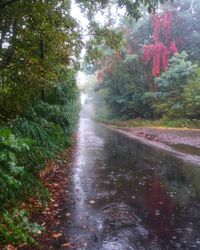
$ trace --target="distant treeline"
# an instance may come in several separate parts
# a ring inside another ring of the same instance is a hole
[[[97,78],[95,87],[92,95],[97,107],[99,114],[106,116],[101,111],[107,109],[107,117],[116,117],[125,119],[140,118],[156,119],[160,118],[173,119],[200,119],[200,70],[199,66],[200,60],[200,29],[198,24],[200,21],[200,3],[198,0],[192,1],[187,0],[179,1],[178,0],[161,6],[157,13],[150,15],[145,11],[143,17],[136,22],[134,19],[126,17],[122,19],[115,31],[122,35],[123,39],[119,50],[110,49],[103,41],[98,47],[98,60],[89,61],[90,56],[89,52],[86,58],[89,62],[86,66],[86,71],[92,73],[96,69]],[[91,43],[95,44],[95,39]]]

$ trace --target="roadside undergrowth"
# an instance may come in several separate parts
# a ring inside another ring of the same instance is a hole
[[[33,245],[33,249],[36,249],[37,243],[37,239],[44,231],[48,231],[48,227],[42,220],[38,222],[37,217],[31,217],[33,209],[35,213],[48,205],[47,204],[54,202],[54,193],[52,188],[57,185],[59,186],[55,192],[62,196],[60,192],[66,180],[62,179],[56,184],[56,181],[59,175],[67,177],[62,171],[65,171],[66,163],[70,157],[60,153],[71,148],[73,144],[73,135],[76,129],[79,111],[79,93],[76,85],[75,78],[71,83],[71,88],[69,88],[68,83],[64,84],[52,84],[46,96],[45,102],[40,101],[28,107],[24,113],[8,121],[0,121],[0,207],[0,249],[6,248],[10,250],[14,247],[18,246]],[[46,164],[50,164],[51,171],[47,172]],[[41,219],[45,219],[45,214],[43,214]],[[63,170],[60,166],[63,165]]]
[[[48,190],[50,194],[50,200],[48,204],[45,208],[41,205],[40,201],[35,199],[30,200],[28,204],[24,204],[23,208],[30,211],[31,217],[30,215],[31,220],[44,227],[45,227],[45,230],[40,232],[40,233],[35,239],[37,243],[33,246],[25,244],[21,245],[18,249],[24,250],[43,249],[53,249],[56,244],[57,240],[64,234],[61,228],[58,232],[56,229],[61,223],[61,218],[65,212],[65,210],[69,200],[69,194],[68,196],[69,189],[69,176],[70,168],[73,162],[75,146],[71,146],[62,153],[57,156],[56,159],[47,163],[45,168],[40,172],[40,180]],[[66,214],[66,220],[68,215]]]

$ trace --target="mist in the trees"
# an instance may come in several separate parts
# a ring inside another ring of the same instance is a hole
[[[93,83],[93,96],[98,96],[97,109],[97,115],[102,116],[101,111],[110,117],[118,117],[126,119],[135,118],[146,118],[193,119],[191,118],[199,119],[197,111],[190,113],[191,107],[191,101],[188,89],[192,89],[193,83],[199,79],[198,69],[200,54],[200,35],[199,24],[200,4],[198,0],[191,1],[187,0],[181,1],[176,0],[172,3],[168,3],[159,6],[159,9],[153,14],[149,14],[144,8],[142,18],[137,21],[130,17],[122,17],[118,27],[109,27],[114,31],[121,34],[122,40],[117,48],[111,48],[104,38],[99,40],[91,39],[91,45],[94,49],[93,51],[89,46],[86,58],[86,68],[92,66],[97,76]],[[193,104],[196,111],[200,107],[198,87],[193,97]],[[101,99],[101,108],[99,108],[99,103]],[[96,52],[96,58],[93,57]],[[94,97],[94,106],[96,101]]]

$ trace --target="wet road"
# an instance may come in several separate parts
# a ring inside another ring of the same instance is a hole
[[[65,238],[76,250],[116,250],[149,249],[200,249],[200,171],[199,167],[189,165],[176,158],[169,154],[154,149],[150,147],[111,130],[88,119],[81,118],[79,126],[77,151],[71,176],[72,187],[71,194],[71,198],[72,204],[70,210],[70,219],[63,223],[65,228]]]

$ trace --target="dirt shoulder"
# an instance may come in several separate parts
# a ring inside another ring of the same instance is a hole
[[[200,129],[175,128],[151,127],[133,127],[135,128],[113,126],[106,124],[106,126],[135,139],[139,140],[143,143],[162,149],[166,151],[171,152],[176,155],[176,156],[192,163],[200,165]]]

